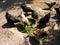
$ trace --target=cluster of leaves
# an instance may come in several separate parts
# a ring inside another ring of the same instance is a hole
[[[33,34],[33,26],[31,25],[33,25],[35,20],[31,19],[29,19],[30,25],[31,26],[26,26],[23,22],[19,22],[18,27],[19,27],[19,31],[24,33],[28,33],[31,37]],[[15,19],[19,20],[21,18],[20,15],[15,17],[17,18]]]
[[[33,27],[31,26],[26,26],[25,28],[25,32],[27,32],[31,37],[33,34]]]
[[[24,33],[28,33],[31,37],[33,34],[33,28],[30,24],[30,26],[26,26],[24,23],[20,22],[19,23],[18,27],[19,25],[19,31],[23,32]]]

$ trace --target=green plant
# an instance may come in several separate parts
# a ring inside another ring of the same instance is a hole
[[[20,32],[27,33],[31,36],[33,35],[33,27],[31,26],[26,26],[24,23],[20,22],[18,26],[19,26],[19,30]]]
[[[30,23],[30,26],[27,26],[23,23],[25,22],[19,22],[18,27],[20,32],[27,33],[31,36],[33,35],[33,26],[32,26],[35,22],[35,20],[33,19],[28,19]],[[21,16],[19,15],[14,17],[18,20],[20,20]]]
[[[30,23],[30,25],[31,27],[34,23],[35,25],[35,20],[33,19],[28,19]]]
[[[33,34],[33,27],[31,26],[26,26],[25,29],[26,34],[27,32],[31,37]]]
[[[19,22],[18,26],[18,30],[21,32],[25,32],[24,29],[25,31],[25,27],[24,23],[20,22]]]
[[[18,20],[20,20],[21,17],[19,13],[19,15],[14,17]]]

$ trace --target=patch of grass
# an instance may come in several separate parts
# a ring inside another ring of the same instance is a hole
[[[33,32],[33,27],[31,26],[27,26],[23,23],[21,21],[18,26],[20,32],[24,33],[28,33],[31,37]]]
[[[33,35],[33,24],[35,24],[35,20],[33,19],[28,19],[30,23],[30,26],[26,26],[23,22],[19,22],[18,27],[18,29],[20,32],[27,33],[31,36]],[[16,15],[16,19],[19,20],[21,20],[19,19],[21,18],[19,14],[17,17]]]
[[[32,25],[34,24],[35,20],[31,19],[29,19],[30,23],[30,26],[26,26],[23,22],[19,22],[18,26],[18,30],[23,33],[28,33],[31,37],[33,34],[33,26]],[[17,18],[19,18],[18,16]]]
[[[31,37],[33,34],[33,27],[31,26],[26,26],[25,28],[25,32],[27,32]]]

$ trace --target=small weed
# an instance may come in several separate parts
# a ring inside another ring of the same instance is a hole
[[[33,34],[33,27],[31,26],[26,26],[25,28],[25,32],[27,32],[31,37]]]
[[[31,37],[33,31],[33,27],[31,26],[27,26],[23,23],[21,21],[18,25],[19,31],[24,33],[28,33]]]
[[[35,20],[31,19],[29,19],[30,25],[31,26],[26,26],[23,22],[19,22],[18,27],[18,29],[20,32],[27,33],[31,36],[33,32],[33,27],[32,26],[35,22]],[[16,18],[18,21],[21,17],[20,16],[16,16]]]
[[[14,17],[18,20],[20,20],[21,17],[19,13],[19,15]]]

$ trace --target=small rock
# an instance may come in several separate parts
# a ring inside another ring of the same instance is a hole
[[[54,30],[58,30],[59,29],[57,23],[54,27]]]

